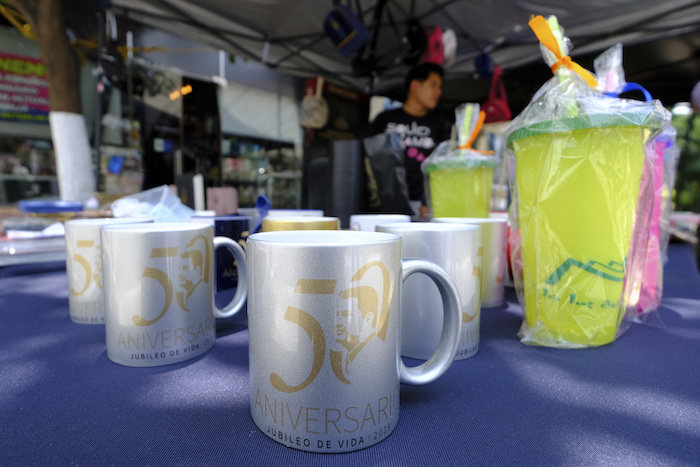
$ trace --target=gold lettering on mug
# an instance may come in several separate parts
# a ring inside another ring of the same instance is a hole
[[[247,244],[246,240],[249,235],[250,235],[250,231],[242,231],[241,233],[241,237],[238,241],[239,246],[240,245],[244,252],[248,251],[247,250]]]
[[[318,431],[312,431],[309,426],[310,422],[316,422],[319,420],[316,418],[311,418],[311,417],[310,413],[317,412],[321,410],[318,408],[307,407],[306,410],[306,432],[312,434],[320,434],[320,432]]]
[[[332,341],[337,346],[336,350],[329,350],[329,359],[332,371],[338,380],[345,384],[352,384],[348,377],[350,364],[373,338],[378,337],[385,342],[388,327],[392,290],[389,272],[386,266],[378,260],[363,265],[351,278],[351,282],[359,282],[371,268],[377,267],[382,273],[382,299],[380,304],[378,288],[368,285],[356,285],[340,291],[338,296],[345,300],[352,299],[356,300],[356,305],[344,310],[336,311],[336,324]],[[283,319],[299,326],[306,332],[312,344],[312,368],[305,380],[298,385],[289,385],[276,373],[270,373],[270,381],[273,387],[283,393],[293,393],[303,390],[315,380],[323,367],[327,339],[319,322],[310,314],[300,309],[288,306]],[[299,278],[294,290],[295,293],[314,295],[331,295],[335,293],[337,279],[303,279]],[[351,334],[351,329],[359,329],[359,334]]]
[[[274,410],[268,398],[267,393],[265,396],[265,411],[267,414],[269,408],[272,415],[272,419],[274,423],[277,423],[277,401],[278,400],[274,399]]]
[[[146,267],[141,277],[152,279],[159,283],[163,290],[165,298],[164,304],[162,309],[155,319],[148,320],[138,315],[132,315],[132,323],[139,326],[148,326],[155,323],[163,317],[169,308],[172,301],[172,297],[173,287],[172,282],[168,276],[164,271],[154,268]]]
[[[291,431],[309,434],[351,434],[371,428],[375,428],[389,421],[399,411],[399,388],[397,384],[393,390],[365,403],[358,405],[337,406],[321,408],[286,401],[282,398],[272,397],[258,389],[256,393],[253,410],[258,412],[260,416],[281,427],[290,427]]]
[[[338,434],[342,433],[341,432],[337,425],[341,418],[341,411],[334,408],[330,408],[325,410],[325,432],[328,433],[329,431],[329,424],[333,425]],[[332,418],[328,415],[332,414]]]
[[[96,252],[92,253],[93,260],[95,265],[95,273],[93,273],[89,260],[82,254],[75,253],[73,256],[73,261],[82,267],[85,275],[85,282],[83,286],[79,291],[71,287],[70,292],[72,296],[80,296],[86,292],[93,280],[99,289],[102,289],[100,251],[100,246],[95,244],[95,240],[76,240],[76,248],[95,248]]]
[[[464,311],[462,314],[462,322],[467,323],[473,321],[478,314],[480,309],[481,295],[480,288],[478,291],[478,297],[479,297],[477,302],[476,311],[474,315],[470,315]],[[475,265],[472,270],[472,275],[477,277],[479,286],[481,286],[482,276],[482,269],[478,266]],[[479,247],[477,253],[477,257],[482,257],[483,253],[483,247]]]
[[[71,287],[70,293],[74,296],[79,296],[83,294],[89,287],[92,274],[90,265],[86,258],[78,254],[74,254],[73,259],[78,264],[84,269],[86,280],[83,288],[77,291]]]
[[[292,414],[290,410],[289,404],[286,404],[287,410],[287,412],[291,425],[294,430],[296,430],[296,426],[298,425],[300,417],[301,417],[302,407],[300,406],[298,411],[296,414],[296,421],[292,418]],[[285,406],[284,402],[281,402],[281,408],[282,406],[281,415],[281,425],[284,426],[284,406]]]
[[[348,428],[344,428],[343,431],[347,433],[353,433],[359,429],[359,420],[350,416],[349,412],[352,410],[354,411],[359,410],[357,407],[352,406],[347,408],[346,409],[344,413],[346,419],[352,422],[354,422],[355,427],[351,430],[346,429]]]
[[[371,404],[368,403],[365,410],[365,414],[362,422],[361,429],[364,430],[365,422],[369,421],[370,420],[372,421],[372,425],[376,425],[377,423],[374,417],[374,413],[373,413]]]
[[[296,386],[292,386],[285,383],[277,373],[272,373],[270,376],[270,383],[278,390],[285,393],[291,393],[300,391],[309,385],[316,378],[322,367],[325,351],[325,337],[322,329],[318,321],[309,314],[302,310],[289,306],[285,312],[284,319],[300,326],[308,335],[313,347],[313,361],[311,370],[305,381]]]
[[[202,235],[197,235],[188,242],[184,251],[179,257],[178,287],[182,290],[175,292],[175,297],[180,309],[186,312],[190,312],[189,300],[200,283],[209,283],[210,257],[210,247],[208,239]],[[172,280],[165,271],[150,267],[145,267],[142,277],[154,280],[162,288],[165,298],[163,307],[155,318],[147,319],[139,315],[132,315],[132,323],[138,326],[149,326],[159,321],[166,313],[172,304],[174,288]],[[178,247],[159,247],[151,249],[149,258],[169,258],[178,257]]]
[[[183,345],[191,344],[200,339],[207,337],[215,332],[215,324],[213,319],[205,319],[196,325],[192,324],[184,328],[178,328],[162,330],[154,332],[135,332],[121,331],[117,339],[117,347],[126,350],[138,350],[140,351],[162,349],[168,349]]]

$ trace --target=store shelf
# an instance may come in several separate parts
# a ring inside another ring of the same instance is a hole
[[[300,180],[302,177],[301,171],[286,171],[284,172],[275,172],[269,174],[270,178],[279,179],[296,180]]]
[[[254,180],[246,179],[233,178],[224,176],[223,179],[224,183],[231,185],[235,185],[237,186],[242,185],[251,186],[265,184],[269,180],[270,176],[268,175],[264,175]]]

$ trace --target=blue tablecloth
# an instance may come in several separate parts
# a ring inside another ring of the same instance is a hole
[[[665,296],[658,315],[664,326],[634,325],[611,345],[583,350],[563,350],[523,346],[516,337],[523,315],[511,289],[508,293],[508,305],[482,312],[481,349],[475,357],[457,362],[435,384],[419,387],[401,386],[401,419],[393,434],[378,445],[349,454],[311,454],[288,448],[266,437],[254,426],[249,414],[247,329],[244,322],[219,323],[215,348],[199,359],[166,367],[126,368],[107,360],[103,326],[74,324],[69,318],[65,269],[0,278],[0,465],[243,465],[319,465],[336,464],[359,465],[700,465],[700,280],[690,247],[673,243],[670,247],[664,282]]]

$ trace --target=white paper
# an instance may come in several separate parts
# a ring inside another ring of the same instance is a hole
[[[55,154],[60,196],[61,200],[85,202],[91,198],[95,189],[95,178],[93,168],[91,152],[84,115],[66,112],[51,112],[49,114],[50,125]]]

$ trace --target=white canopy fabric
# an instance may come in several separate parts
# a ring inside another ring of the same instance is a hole
[[[378,36],[376,53],[378,66],[373,73],[373,92],[380,92],[401,83],[407,67],[401,63],[401,52],[407,50],[401,39],[410,19],[417,19],[423,27],[439,26],[454,30],[458,40],[456,61],[447,71],[450,79],[471,76],[475,73],[474,59],[483,53],[488,53],[493,61],[507,70],[542,60],[537,39],[527,24],[532,14],[555,15],[573,43],[572,56],[602,51],[618,42],[628,46],[700,31],[700,1],[692,0],[377,0],[341,0],[354,8],[359,2],[365,24],[371,29],[378,2],[384,5]],[[111,0],[111,6],[135,22],[165,30],[196,42],[224,50],[236,56],[260,62],[280,71],[305,76],[321,75],[333,82],[366,91],[369,80],[353,71],[352,58],[344,58],[323,32],[323,20],[332,7],[332,0],[149,0]]]

